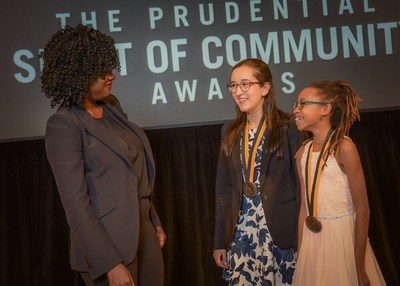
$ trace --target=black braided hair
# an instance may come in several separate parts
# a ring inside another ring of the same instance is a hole
[[[316,81],[306,86],[318,89],[318,93],[324,100],[324,101],[332,105],[332,113],[330,118],[330,122],[333,130],[335,131],[332,137],[328,154],[332,152],[340,152],[341,143],[345,135],[348,135],[350,128],[355,121],[360,120],[360,116],[358,106],[362,101],[351,86],[346,80],[341,80],[331,81],[325,80],[327,81]]]

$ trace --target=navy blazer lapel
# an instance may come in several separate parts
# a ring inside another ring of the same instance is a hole
[[[234,172],[234,174],[237,174],[236,179],[236,183],[239,187],[240,185],[240,190],[242,190],[243,180],[243,173],[242,175],[243,169],[242,171],[241,157],[240,152],[241,154],[240,144],[243,134],[243,130],[237,137],[233,146],[232,153],[231,154],[232,159],[232,163],[234,167],[235,170],[240,170],[240,172]]]
[[[268,144],[267,144],[270,133],[270,129],[268,127],[265,133],[265,137],[262,150],[263,150],[262,158],[261,162],[260,179],[260,189],[263,190],[263,188],[265,180],[268,170],[270,163],[271,156],[271,152],[268,151]]]
[[[129,162],[128,149],[126,143],[121,140],[114,140],[117,138],[109,135],[111,134],[107,131],[106,127],[100,124],[94,124],[93,125],[94,121],[90,114],[85,110],[81,109],[74,105],[71,108],[74,114],[77,116],[85,130],[86,130],[94,136],[100,141],[109,147],[118,154],[132,167],[130,160]]]

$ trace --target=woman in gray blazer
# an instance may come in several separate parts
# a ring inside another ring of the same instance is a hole
[[[115,77],[112,71],[119,67],[119,60],[112,38],[88,26],[79,25],[75,27],[67,26],[54,34],[46,46],[43,54],[44,66],[41,78],[43,91],[51,100],[51,107],[59,106],[57,112],[48,119],[45,137],[46,152],[53,172],[70,229],[71,248],[70,259],[72,269],[79,271],[86,285],[163,285],[163,261],[161,249],[165,241],[166,237],[156,212],[151,202],[151,197],[155,176],[155,166],[150,144],[145,134],[139,127],[128,120],[117,99],[111,94],[112,84]]]
[[[277,109],[271,73],[267,64],[257,59],[248,59],[240,62],[233,67],[228,88],[236,104],[237,115],[236,119],[224,125],[221,133],[222,141],[216,181],[216,208],[214,244],[214,258],[217,265],[224,268],[223,277],[231,285],[291,285],[295,262],[294,256],[299,205],[299,190],[294,157],[303,140],[303,136],[297,129],[290,115]]]

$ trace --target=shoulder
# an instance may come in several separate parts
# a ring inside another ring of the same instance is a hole
[[[227,129],[232,128],[233,124],[234,124],[234,120],[229,120],[227,121],[223,124],[222,129]]]
[[[357,148],[353,141],[349,138],[345,136],[340,144],[340,150],[337,155],[338,156],[335,156],[339,164],[345,166],[359,161],[359,157]]]
[[[353,141],[348,137],[347,136],[343,138],[341,143],[340,146],[340,153],[342,153],[344,155],[348,155],[354,152],[357,152],[357,148]]]
[[[79,120],[72,110],[62,106],[55,113],[51,115],[47,121],[46,128],[46,132],[45,137],[47,138],[53,135],[62,138],[69,136],[74,136],[80,132],[80,122]]]
[[[305,151],[305,144],[302,144],[298,150],[297,151],[295,155],[295,157],[296,161],[300,161]]]
[[[227,135],[227,132],[228,134],[230,130],[232,130],[234,122],[234,120],[230,120],[223,124],[223,125],[221,129],[221,134],[223,137]]]
[[[63,106],[61,106],[57,111],[50,116],[47,122],[47,125],[57,123],[74,123],[75,119],[74,121],[75,118],[77,122],[76,116],[73,114],[72,110],[67,108]]]
[[[56,158],[61,154],[57,154],[62,150],[68,150],[72,148],[78,148],[81,144],[81,125],[79,120],[73,112],[72,110],[64,108],[60,108],[57,112],[50,116],[47,122],[45,134],[45,146],[48,158]]]
[[[354,178],[363,179],[363,175],[362,166],[359,154],[356,146],[350,138],[345,137],[341,140],[340,144],[340,148],[337,154],[335,154],[336,160],[343,172],[347,175],[349,180],[353,180]]]

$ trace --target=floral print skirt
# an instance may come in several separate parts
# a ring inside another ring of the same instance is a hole
[[[243,195],[242,209],[235,230],[233,242],[227,252],[228,268],[223,271],[223,278],[228,281],[228,285],[254,285],[269,286],[292,285],[292,281],[295,269],[294,248],[282,249],[275,245],[272,239],[265,219],[264,212],[259,194],[257,194],[254,198],[250,199]]]

